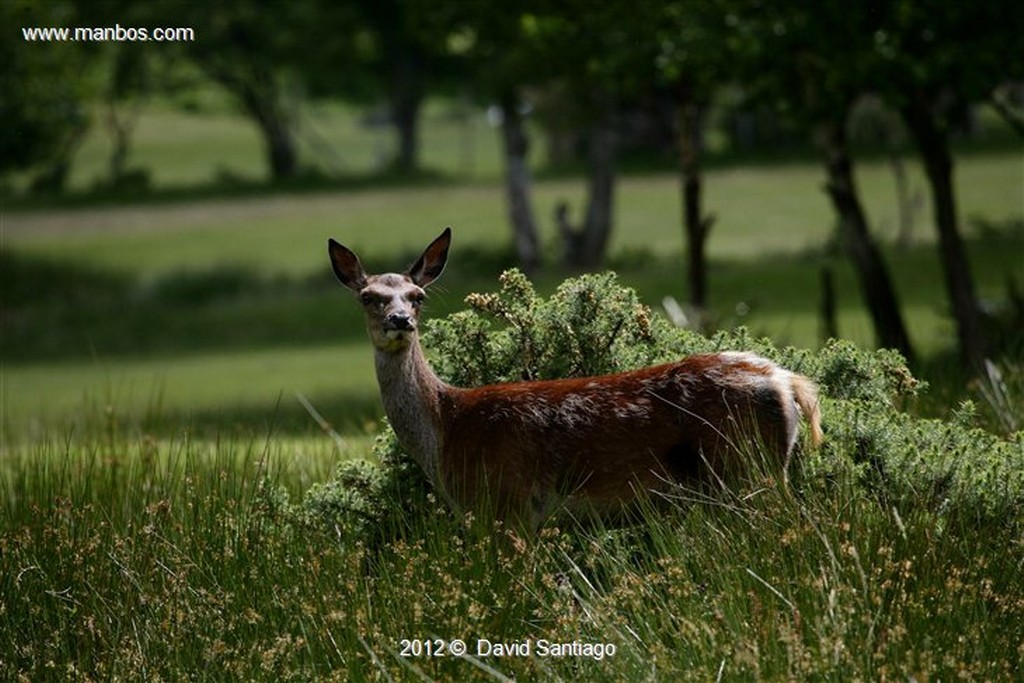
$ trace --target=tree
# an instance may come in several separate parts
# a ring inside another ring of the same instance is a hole
[[[472,44],[474,36],[464,33],[478,13],[477,2],[457,0],[358,0],[346,3],[317,0],[337,16],[348,14],[348,23],[356,25],[343,61],[348,77],[355,75],[360,99],[370,95],[387,104],[388,121],[396,133],[397,145],[390,167],[401,172],[412,172],[420,166],[420,120],[422,107],[427,95],[450,91],[453,86],[461,87],[471,76],[472,69],[467,58],[467,42]],[[498,21],[515,14],[515,8],[490,8]],[[352,95],[353,89],[350,84],[338,92],[347,96]],[[329,42],[338,42],[335,35]]]
[[[121,182],[127,175],[127,167],[131,143],[131,137],[137,118],[138,107],[127,105],[128,111],[124,111],[126,101],[145,90],[146,75],[148,68],[146,55],[122,46],[118,46],[111,58],[109,81],[105,89],[105,96],[107,112],[106,119],[113,136],[113,150],[110,157],[109,170],[111,183],[115,185]]]
[[[1024,89],[1020,83],[1013,83],[1008,81],[996,88],[991,97],[991,103],[994,108],[1018,136],[1024,137]]]
[[[828,180],[826,190],[839,217],[840,236],[845,251],[855,267],[864,297],[875,328],[877,345],[898,350],[909,363],[914,361],[914,351],[897,300],[893,283],[883,257],[871,234],[865,212],[859,197],[853,171],[853,163],[846,134],[845,117],[838,115],[834,118],[821,120],[818,125],[819,142],[825,153]]]
[[[616,3],[593,4],[579,0],[567,0],[558,4],[542,3],[522,16],[521,26],[524,39],[517,48],[520,69],[516,72],[522,85],[528,85],[560,109],[559,117],[569,125],[583,132],[587,169],[587,197],[581,225],[570,225],[567,204],[560,205],[557,218],[563,239],[563,260],[570,268],[594,269],[603,263],[613,228],[616,170],[620,141],[620,115],[627,104],[653,88],[655,45],[648,34],[657,3],[646,1],[631,5]]]
[[[521,99],[517,94],[517,89],[513,85],[501,93],[499,101],[503,147],[505,155],[505,184],[509,219],[513,234],[513,240],[520,265],[527,274],[535,271],[541,263],[537,225],[532,201],[531,176],[528,163],[528,156],[530,144],[524,125]]]
[[[397,0],[363,0],[357,4],[359,13],[376,45],[370,61],[366,66],[377,76],[378,86],[389,104],[389,120],[394,127],[398,138],[397,151],[391,163],[394,169],[405,172],[412,171],[418,167],[419,151],[419,119],[428,84],[446,47],[446,40],[452,28],[457,6],[451,3],[439,3],[431,7],[419,0],[404,2]]]
[[[502,146],[505,158],[505,190],[507,211],[519,264],[527,272],[535,271],[541,264],[539,236],[532,198],[532,183],[528,160],[530,141],[523,120],[524,112],[523,89],[536,75],[531,62],[532,49],[528,8],[487,0],[477,0],[466,4],[459,28],[464,44],[464,59],[474,67],[471,73],[481,96],[497,103],[500,112]]]
[[[24,40],[21,28],[73,25],[76,9],[73,3],[5,3],[0,3],[0,21],[6,28],[0,36],[0,106],[0,174],[18,170],[41,169],[33,184],[34,188],[55,191],[62,190],[70,169],[71,161],[91,123],[87,103],[95,88],[93,51],[79,43]]]
[[[274,180],[286,180],[296,175],[298,168],[294,129],[295,125],[295,74],[287,68],[296,56],[296,41],[309,39],[303,32],[303,27],[290,17],[292,5],[285,3],[263,4],[247,0],[232,0],[226,3],[187,4],[191,24],[200,32],[200,39],[188,45],[189,52],[203,71],[233,95],[243,110],[257,126],[263,139],[269,169]]]
[[[981,368],[987,349],[982,317],[962,236],[959,231],[953,175],[952,135],[963,127],[970,103],[992,99],[1005,81],[1024,77],[1024,61],[1009,57],[1019,52],[1020,35],[1024,34],[1024,14],[1017,3],[1005,0],[983,3],[945,3],[934,0],[895,0],[884,5],[886,10],[873,37],[882,79],[883,94],[900,112],[921,157],[929,183],[947,294],[956,324],[961,359],[973,370]]]
[[[220,3],[195,3],[188,0],[152,4],[152,12],[164,21],[188,22],[197,32],[197,40],[184,44],[188,54],[204,72],[233,95],[243,111],[256,125],[263,139],[269,169],[274,180],[288,180],[298,173],[296,142],[297,110],[311,81],[322,87],[324,72],[332,74],[335,83],[332,92],[341,91],[352,78],[350,68],[358,74],[362,73],[362,62],[351,57],[361,43],[354,38],[359,29],[350,4],[316,0],[297,0],[285,3],[263,3],[256,0],[230,0]]]
[[[112,139],[112,149],[109,160],[109,182],[112,187],[122,186],[127,182],[145,182],[145,172],[130,172],[128,167],[134,130],[140,114],[143,100],[159,91],[169,92],[172,88],[168,84],[163,68],[182,55],[178,45],[165,42],[158,51],[145,42],[115,40],[95,43],[93,47],[96,56],[98,111]],[[128,0],[106,0],[102,3],[95,3],[88,0],[74,0],[79,18],[77,24],[101,27],[115,26],[144,27],[159,25],[161,18],[150,4],[141,4]]]
[[[560,204],[556,217],[563,240],[563,264],[572,269],[595,269],[603,263],[613,228],[614,195],[619,138],[619,114],[629,86],[623,73],[635,64],[635,23],[627,20],[619,3],[592,4],[569,1],[546,10],[543,15],[534,15],[530,23],[533,48],[531,59],[540,78],[534,84],[560,110],[559,116],[563,123],[583,131],[587,172],[587,189],[582,221],[577,227],[570,224],[568,203]]]
[[[600,267],[604,261],[612,231],[617,159],[620,145],[620,105],[615,96],[604,87],[594,84],[592,89],[568,85],[572,80],[558,78],[543,86],[542,107],[538,109],[538,116],[542,121],[549,139],[557,138],[573,141],[571,158],[581,157],[586,166],[586,193],[580,222],[572,221],[570,203],[563,199],[556,205],[554,217],[561,242],[561,262],[568,270],[592,270]]]
[[[705,214],[703,206],[703,180],[701,159],[703,154],[705,118],[716,88],[728,75],[727,61],[730,57],[729,51],[722,49],[727,27],[723,14],[724,7],[719,3],[676,2],[664,4],[664,13],[656,23],[659,34],[660,51],[656,63],[659,78],[667,87],[675,107],[676,156],[679,164],[684,242],[686,246],[689,301],[699,320],[703,321],[708,298],[706,246],[714,221],[714,216]]]
[[[876,20],[872,8],[835,0],[809,4],[793,0],[766,7],[755,1],[733,3],[734,12],[726,20],[737,28],[735,54],[742,55],[743,81],[760,96],[773,101],[815,130],[824,153],[827,178],[825,189],[837,213],[841,243],[856,272],[860,288],[872,320],[878,345],[899,350],[909,361],[914,355],[889,271],[871,233],[855,181],[852,156],[846,132],[847,119],[854,102],[868,88],[876,64],[870,39]]]

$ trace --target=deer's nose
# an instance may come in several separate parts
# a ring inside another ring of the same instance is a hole
[[[387,316],[385,320],[387,329],[406,331],[410,331],[414,329],[414,325],[412,317],[408,314],[404,313],[395,313]]]

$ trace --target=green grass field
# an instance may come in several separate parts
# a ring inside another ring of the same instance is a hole
[[[450,224],[456,232],[456,247],[490,248],[511,243],[500,184],[485,183],[466,187],[442,186],[401,190],[389,189],[176,203],[7,213],[4,246],[31,254],[79,262],[145,277],[180,268],[201,269],[226,264],[245,264],[270,273],[304,274],[323,267],[322,243],[330,235],[387,264]],[[709,245],[709,257],[718,260],[748,260],[765,255],[791,255],[820,247],[831,235],[834,218],[822,189],[822,170],[813,164],[792,164],[779,167],[755,166],[709,172],[706,184],[708,210],[718,217]],[[673,174],[624,177],[617,191],[616,227],[610,254],[643,250],[656,254],[672,254],[682,249],[678,180]],[[979,217],[995,223],[1021,216],[1024,167],[1020,153],[963,157],[957,167],[960,212],[970,235],[970,220]],[[884,163],[870,162],[860,166],[860,182],[870,217],[881,240],[895,237],[896,206],[891,175]],[[536,209],[545,242],[554,243],[553,211],[556,201],[567,199],[580,211],[584,188],[582,181],[549,181],[537,183]],[[934,240],[929,211],[924,206],[917,220],[915,242],[931,245]],[[921,191],[925,186],[920,170],[913,167],[912,183]]]
[[[141,119],[133,164],[152,166],[157,197],[125,205],[82,201],[4,211],[1,227],[3,305],[0,309],[0,680],[1011,680],[1019,676],[1024,636],[1020,522],[1024,440],[1009,435],[1022,403],[1019,346],[1003,359],[1005,405],[953,373],[910,408],[952,420],[937,423],[826,399],[832,445],[806,462],[798,491],[756,486],[646,517],[636,530],[552,528],[527,545],[500,529],[432,509],[424,516],[391,500],[401,524],[369,540],[346,535],[334,520],[336,465],[370,456],[382,415],[360,311],[329,273],[324,242],[334,236],[357,250],[371,270],[401,267],[447,224],[456,234],[446,276],[430,291],[429,318],[457,311],[471,291],[493,291],[510,252],[494,133],[477,119],[469,145],[466,125],[434,105],[425,163],[473,182],[219,196],[216,187],[189,201],[161,190],[263,178],[256,135],[231,114],[148,112]],[[815,163],[715,167],[706,178],[707,206],[718,218],[709,245],[712,309],[720,326],[746,325],[777,343],[817,349],[820,268],[827,259],[836,267],[840,333],[866,347],[873,341],[853,276],[843,261],[822,255],[834,222]],[[985,152],[958,156],[957,195],[980,294],[988,302],[1002,302],[1008,277],[1024,283],[1024,164],[1019,153]],[[610,266],[656,310],[665,294],[685,300],[677,178],[654,172],[625,176],[619,185]],[[913,340],[940,378],[953,341],[927,207],[921,210],[910,247],[896,248],[893,179],[885,163],[870,161],[858,166],[858,178],[896,280]],[[310,111],[303,143],[306,157],[342,173],[371,170],[388,146],[385,134],[361,130],[349,111]],[[552,207],[563,198],[581,206],[585,185],[578,179],[548,178],[536,185],[536,207],[550,261],[555,259]],[[72,182],[81,191],[102,175],[107,143],[99,133],[88,140]],[[604,655],[539,656],[539,640],[604,645]],[[479,641],[532,643],[529,658],[477,654]],[[551,293],[565,275],[552,266],[535,277],[541,294]],[[300,403],[301,394],[341,433],[326,434]],[[423,655],[465,640],[470,657]],[[925,447],[943,455],[932,463],[913,459]],[[912,186],[925,190],[921,171],[911,163]],[[980,416],[958,403],[967,397],[980,404]],[[341,141],[326,151],[319,136]],[[1000,433],[971,432],[979,423]]]

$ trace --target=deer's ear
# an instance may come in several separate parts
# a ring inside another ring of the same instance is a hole
[[[438,278],[441,274],[445,266],[451,239],[451,227],[446,227],[442,234],[430,244],[419,258],[405,273],[420,287],[425,287]]]
[[[367,283],[366,274],[356,254],[333,239],[329,239],[328,250],[334,272],[341,284],[357,292],[363,289]]]

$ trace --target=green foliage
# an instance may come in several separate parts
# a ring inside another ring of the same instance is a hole
[[[89,72],[91,54],[81,44],[24,40],[22,28],[73,25],[77,18],[72,5],[62,2],[0,2],[0,20],[6,28],[0,35],[0,61],[5,65],[0,75],[0,175],[46,163],[66,161],[89,124],[86,101],[94,87]]]
[[[305,494],[299,511],[309,523],[323,525],[340,536],[369,535],[379,523],[384,511],[380,507],[383,497],[384,476],[381,468],[365,460],[356,459],[342,462],[338,465],[334,478],[326,482],[314,484]]]
[[[619,286],[614,273],[586,275],[566,280],[546,302],[538,296],[531,282],[519,270],[509,270],[500,277],[501,290],[496,293],[469,295],[466,300],[469,309],[429,323],[423,343],[432,351],[434,368],[443,379],[458,386],[474,386],[498,382],[607,374],[654,363],[671,357],[682,335],[640,303],[635,291]]]
[[[869,403],[851,401],[834,405],[829,424],[829,446],[825,456],[833,464],[856,469],[860,481],[883,501],[897,504],[904,509],[924,505],[954,516],[965,516],[970,520],[1003,523],[1019,528],[1024,512],[1024,431],[1005,439],[973,426],[974,406],[965,403],[950,420],[922,419],[892,410],[879,410]]]
[[[407,534],[409,529],[421,523],[427,515],[441,513],[424,474],[417,464],[399,448],[393,431],[387,426],[376,439],[373,450],[377,457],[376,463],[363,459],[345,460],[338,465],[334,478],[324,483],[315,484],[307,491],[300,504],[289,508],[290,514],[310,528],[325,530],[344,545],[357,543],[374,548]]]
[[[756,338],[745,328],[722,331],[709,338],[671,325],[666,319],[640,303],[635,290],[620,285],[614,272],[589,274],[567,279],[547,301],[538,296],[531,282],[517,269],[502,274],[500,292],[467,296],[468,309],[428,323],[424,343],[432,355],[432,363],[441,378],[458,386],[475,386],[497,382],[589,376],[613,373],[676,360],[686,355],[729,350],[752,350],[815,379],[829,398],[875,402],[888,408],[894,401],[912,398],[924,386],[911,375],[900,355],[890,350],[863,351],[847,340],[830,340],[820,352],[812,353],[791,348],[777,349],[769,340]]]
[[[814,378],[818,383],[823,394],[829,398],[850,401],[859,401],[889,409],[894,402],[916,396],[926,385],[913,377],[900,354],[892,350],[884,349],[872,352],[864,352],[849,341],[833,339],[829,341],[821,351],[808,358],[806,367],[798,366],[793,368]]]

